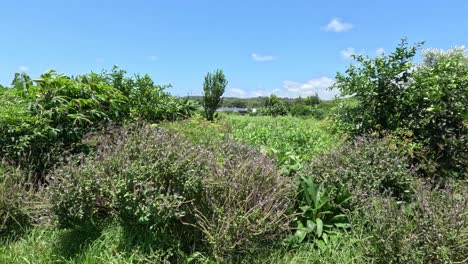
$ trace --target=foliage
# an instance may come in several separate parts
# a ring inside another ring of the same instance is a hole
[[[222,166],[218,168],[216,173],[204,181],[204,187],[206,191],[206,202],[210,210],[203,212],[198,209],[196,216],[198,220],[197,224],[203,232],[210,246],[212,255],[218,260],[242,257],[247,253],[252,253],[262,244],[274,243],[284,236],[288,230],[289,218],[286,214],[292,198],[292,191],[290,180],[281,176],[274,162],[254,149],[244,145],[228,141],[221,146]]]
[[[204,151],[191,145],[175,136],[146,127],[140,127],[132,134],[128,131],[118,131],[103,142],[94,158],[87,159],[79,163],[73,162],[54,172],[51,177],[55,178],[55,182],[52,188],[53,209],[58,218],[60,225],[64,227],[80,226],[98,223],[116,215],[125,226],[142,227],[156,231],[184,217],[192,201],[200,200],[201,180],[208,172],[208,160]]]
[[[280,116],[287,115],[288,113],[288,109],[285,103],[279,98],[275,95],[271,95],[271,96],[266,98],[263,107],[259,109],[260,114],[265,115],[276,116]]]
[[[314,108],[311,106],[306,105],[302,104],[296,104],[292,106],[290,110],[292,116],[308,116],[312,115]]]
[[[421,43],[409,48],[407,42],[404,38],[395,51],[388,56],[380,56],[372,59],[361,55],[353,56],[360,66],[351,65],[344,74],[338,73],[336,77],[337,81],[335,87],[339,89],[342,95],[352,95],[359,101],[357,105],[344,111],[340,116],[341,122],[345,129],[355,135],[375,131],[391,131],[404,130],[414,132],[414,141],[423,144],[422,152],[426,152],[424,158],[437,163],[436,169],[443,175],[454,174],[460,176],[466,175],[466,166],[468,151],[466,147],[467,129],[466,124],[468,97],[468,56],[466,50],[458,48],[447,52],[433,51],[424,52],[425,59],[421,65],[415,66],[412,61]]]
[[[81,149],[80,142],[84,135],[110,123],[121,125],[131,118],[147,120],[153,122],[165,120],[173,120],[190,116],[196,107],[192,101],[175,98],[163,92],[164,87],[155,86],[149,76],[131,78],[125,77],[125,71],[114,68],[110,73],[106,72],[99,74],[94,73],[70,77],[51,71],[44,73],[40,78],[33,80],[25,74],[16,74],[11,88],[4,88],[0,90],[0,143],[2,147],[0,151],[0,157],[20,166],[29,168],[37,174],[36,181],[44,181],[44,173],[57,162],[66,151],[77,151]]]
[[[346,116],[342,117],[349,125],[348,129],[353,133],[359,134],[375,130],[388,130],[392,131],[399,127],[402,115],[401,108],[404,105],[403,94],[408,87],[411,80],[411,75],[414,65],[411,61],[416,54],[417,50],[423,43],[418,43],[414,46],[408,47],[406,39],[403,39],[395,51],[388,56],[379,56],[375,58],[364,57],[363,55],[353,55],[353,57],[360,66],[350,65],[345,74],[337,73],[334,87],[338,89],[342,96],[354,96],[359,100],[359,104]]]
[[[468,115],[468,65],[468,51],[462,48],[457,48],[445,52],[441,51],[427,50],[423,53],[424,60],[414,75],[414,83],[411,87],[411,91],[405,93],[404,128],[413,132],[413,140],[417,142],[423,142],[425,147],[429,149],[428,155],[431,160],[435,161],[438,167],[436,169],[444,175],[457,174],[462,177],[467,175],[466,164],[468,164],[468,128],[466,122]]]
[[[353,193],[356,202],[363,202],[365,197],[371,194],[380,194],[385,193],[401,199],[407,199],[413,190],[414,173],[405,156],[397,150],[396,146],[386,139],[382,140],[359,138],[352,142],[346,143],[332,151],[313,160],[308,164],[303,167],[299,174],[305,176],[309,176],[319,182],[324,183],[325,187],[330,188],[344,188]]]
[[[365,232],[370,235],[368,250],[368,260],[378,263],[461,263],[466,262],[466,256],[468,241],[468,224],[466,216],[468,203],[466,197],[466,184],[459,187],[447,186],[442,189],[432,189],[431,184],[419,184],[414,198],[408,203],[395,201],[394,198],[384,197],[369,197],[368,202],[359,211],[359,216],[354,217],[354,228]]]
[[[262,151],[271,155],[276,158],[284,173],[290,175],[299,170],[305,162],[310,160],[320,153],[324,150],[340,143],[340,134],[333,130],[333,124],[329,125],[325,120],[320,122],[313,119],[302,119],[291,117],[251,117],[229,116],[224,119],[227,123],[226,127],[230,127],[235,138],[251,145],[260,147]]]
[[[227,81],[222,70],[217,70],[213,73],[206,73],[203,89],[204,91],[202,105],[204,109],[205,116],[209,121],[213,121],[215,112],[217,108],[219,108],[222,101],[222,95],[224,94],[225,88],[228,82]]]
[[[331,188],[326,188],[321,184],[317,184],[313,178],[312,177],[299,177],[299,187],[298,196],[296,202],[295,211],[300,215],[295,219],[296,231],[291,242],[296,243],[300,243],[308,239],[322,239],[327,243],[330,235],[335,235],[338,229],[344,229],[350,227],[345,211],[349,208],[349,201],[351,197],[350,193],[344,189],[332,195]]]
[[[272,161],[251,148],[232,143],[228,143],[220,149],[221,156],[216,155],[183,139],[176,134],[148,127],[141,127],[133,131],[124,131],[100,140],[101,144],[94,158],[72,159],[70,163],[55,171],[51,176],[55,180],[51,188],[53,208],[61,227],[101,226],[116,219],[124,229],[133,234],[152,234],[156,237],[164,238],[165,244],[159,243],[165,249],[179,246],[185,253],[194,250],[206,250],[219,259],[247,252],[256,243],[274,240],[285,233],[288,225],[286,213],[289,203],[289,189],[288,180],[281,177]]]

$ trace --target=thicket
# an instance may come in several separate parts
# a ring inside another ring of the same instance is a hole
[[[130,131],[120,131],[106,140],[102,139],[95,156],[73,159],[66,165],[54,171],[51,176],[54,180],[51,189],[52,208],[61,227],[69,228],[96,227],[115,221],[130,233],[149,234],[156,239],[152,247],[162,249],[168,254],[180,249],[187,254],[197,251],[207,252],[218,260],[235,258],[252,251],[260,244],[275,242],[286,234],[289,222],[286,213],[292,197],[289,179],[281,176],[274,162],[256,150],[236,143],[225,142],[220,145],[217,152],[209,151],[167,131],[144,126]]]
[[[127,122],[134,122],[138,121],[155,122],[189,117],[197,107],[192,101],[179,99],[168,94],[164,90],[167,86],[156,86],[148,75],[143,76],[127,77],[124,71],[115,67],[109,72],[104,71],[100,74],[93,73],[71,77],[49,70],[38,78],[33,80],[26,74],[16,74],[11,87],[0,89],[0,159],[5,160],[17,166],[36,172],[36,182],[44,181],[44,173],[66,152],[82,151],[81,139],[87,134],[111,123],[118,125],[122,125]]]
[[[456,48],[447,52],[428,50],[423,53],[423,62],[419,64],[412,63],[422,42],[410,47],[404,38],[394,52],[387,56],[383,55],[375,58],[371,58],[360,55],[353,56],[358,65],[352,65],[347,69],[345,74],[337,73],[335,86],[343,96],[353,96],[358,102],[355,106],[346,108],[339,116],[341,126],[352,135],[359,135],[375,132],[392,133],[396,136],[403,135],[413,143],[412,155],[420,166],[422,172],[428,175],[466,177],[466,165],[468,161],[467,134],[468,130],[466,125],[468,98],[468,52],[462,48]]]

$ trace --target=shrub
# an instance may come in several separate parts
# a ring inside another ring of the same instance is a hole
[[[433,189],[430,184],[423,184],[419,183],[414,198],[409,202],[399,202],[390,197],[370,197],[367,204],[358,210],[359,216],[354,217],[354,230],[365,232],[370,236],[368,242],[368,253],[369,261],[380,263],[464,263],[466,259],[466,253],[468,249],[468,235],[467,231],[468,225],[466,214],[468,207],[466,196],[466,184],[456,188],[450,185],[442,189]]]
[[[242,257],[246,252],[253,253],[259,245],[267,243],[274,243],[287,233],[289,220],[286,214],[293,195],[290,180],[281,176],[274,162],[257,150],[238,143],[226,142],[221,147],[222,164],[215,174],[203,181],[203,185],[205,189],[206,200],[209,210],[205,213],[197,208],[197,226],[202,230],[214,256],[220,260],[227,257]]]
[[[271,95],[271,96],[266,98],[263,107],[259,108],[259,113],[263,115],[277,116],[281,116],[289,114],[288,113],[288,109],[285,103],[281,101],[282,100],[275,95]]]
[[[382,55],[375,58],[371,58],[360,55],[353,56],[360,65],[351,65],[344,74],[338,73],[336,77],[337,81],[335,85],[344,96],[353,96],[358,100],[358,104],[341,113],[340,118],[342,126],[353,135],[360,135],[373,131],[390,131],[405,130],[414,132],[414,140],[422,144],[427,151],[426,159],[436,163],[437,172],[443,176],[452,175],[462,177],[466,175],[466,164],[468,159],[466,118],[468,114],[466,106],[468,102],[468,53],[462,48],[457,48],[446,52],[436,51],[427,51],[422,54],[425,58],[422,64],[416,66],[412,61],[422,43],[409,47],[405,38],[394,52],[387,56]]]
[[[110,146],[101,146],[98,150],[95,157],[73,162],[52,173],[55,182],[52,188],[53,208],[58,217],[60,225],[64,227],[71,227],[102,222],[115,215],[126,226],[135,226],[157,231],[176,219],[181,220],[186,214],[191,203],[200,199],[201,185],[201,179],[207,176],[209,165],[208,153],[182,140],[178,136],[158,131],[149,127],[142,127],[133,132],[123,131],[113,134]]]
[[[355,196],[355,201],[359,202],[367,196],[373,193],[387,193],[399,199],[407,199],[413,188],[412,185],[415,176],[405,156],[397,150],[395,146],[387,139],[382,140],[363,138],[359,138],[352,142],[349,142],[334,150],[313,160],[300,171],[298,175],[308,176],[320,183],[322,183],[328,188],[333,188],[338,190],[344,187]]]
[[[138,75],[134,78],[125,77],[125,72],[115,67],[110,73],[106,72],[99,74],[92,73],[73,77],[69,77],[51,70],[46,72],[37,79],[33,80],[25,74],[16,74],[11,88],[0,88],[0,143],[2,147],[0,151],[0,159],[6,159],[16,165],[28,168],[36,174],[36,182],[44,182],[44,173],[60,159],[64,152],[77,152],[83,149],[81,142],[84,135],[110,123],[121,125],[129,119],[135,119],[156,122],[189,117],[194,111],[196,106],[191,100],[175,98],[164,92],[165,87],[155,85],[148,75],[142,77]]]
[[[307,116],[312,115],[313,111],[313,107],[311,106],[306,105],[302,104],[296,104],[292,106],[290,110],[292,116]]]
[[[230,143],[215,152],[208,151],[185,140],[176,134],[146,126],[142,126],[132,130],[125,130],[100,140],[101,144],[94,157],[72,159],[69,164],[58,169],[52,173],[53,183],[51,187],[52,208],[61,227],[77,228],[83,226],[96,226],[116,220],[130,234],[150,234],[164,241],[157,245],[169,248],[177,247],[186,252],[197,250],[207,250],[220,259],[231,253],[240,254],[253,248],[254,244],[277,239],[289,224],[285,212],[289,205],[288,193],[289,189],[288,180],[281,178],[273,162],[257,151],[237,144]]]

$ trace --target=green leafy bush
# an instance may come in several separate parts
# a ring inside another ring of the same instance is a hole
[[[323,184],[318,184],[310,177],[299,177],[299,190],[296,198],[295,213],[299,214],[294,221],[296,230],[291,242],[296,243],[300,243],[306,240],[317,239],[322,239],[327,243],[330,236],[336,235],[336,230],[350,228],[348,218],[345,214],[349,207],[351,195],[348,191],[343,189],[333,194],[331,188],[324,188]]]
[[[296,104],[292,106],[290,110],[292,116],[307,116],[312,115],[313,111],[313,107],[311,106],[306,105],[302,104]]]
[[[396,146],[386,139],[382,140],[359,138],[354,141],[346,143],[328,153],[313,160],[300,171],[298,175],[310,177],[320,183],[323,183],[327,188],[340,189],[344,187],[355,196],[354,201],[358,202],[362,201],[367,196],[372,194],[385,193],[401,199],[407,199],[413,190],[413,184],[415,176],[406,157],[397,150]]]
[[[289,114],[288,113],[288,109],[285,103],[281,101],[282,100],[275,95],[271,95],[271,96],[266,98],[263,107],[259,108],[258,110],[261,115],[277,116],[281,116]]]
[[[375,131],[386,131],[394,132],[398,130],[412,131],[416,142],[421,143],[426,154],[424,158],[436,163],[437,172],[443,176],[452,175],[462,177],[466,175],[466,165],[468,159],[466,119],[468,115],[466,105],[468,105],[468,54],[463,48],[459,48],[445,52],[437,51],[428,51],[422,54],[425,58],[422,64],[416,66],[412,61],[422,43],[408,48],[407,40],[403,39],[400,45],[390,55],[371,58],[360,55],[353,56],[359,65],[352,65],[346,70],[346,74],[338,73],[336,77],[337,81],[335,85],[344,96],[353,96],[359,101],[356,105],[349,107],[339,115],[342,127],[353,135],[360,135]],[[423,171],[428,175],[434,175],[431,171]]]
[[[201,178],[207,177],[209,165],[208,153],[172,135],[146,127],[140,127],[132,134],[127,131],[119,132],[111,136],[113,141],[110,146],[101,146],[94,158],[87,159],[79,164],[71,163],[54,172],[55,181],[53,191],[54,210],[62,227],[69,227],[102,222],[114,215],[125,225],[157,230],[176,219],[182,219],[190,206],[191,202],[201,198]]]
[[[44,180],[44,173],[60,159],[64,152],[82,151],[81,140],[86,134],[111,123],[120,125],[129,120],[144,120],[152,122],[171,120],[188,117],[194,112],[196,105],[190,100],[176,98],[164,92],[165,87],[155,85],[148,75],[141,77],[137,75],[134,79],[126,77],[124,71],[114,67],[113,71],[100,74],[93,73],[71,77],[50,70],[34,80],[25,74],[17,74],[10,88],[1,88],[0,93],[0,143],[2,147],[0,151],[0,157],[20,166],[27,167],[36,173],[38,182]]]

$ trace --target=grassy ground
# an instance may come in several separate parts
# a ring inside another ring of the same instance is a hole
[[[85,264],[98,263],[160,263],[160,254],[146,250],[150,245],[143,242],[138,246],[130,245],[120,228],[111,226],[101,231],[71,231],[58,230],[52,227],[41,227],[33,229],[23,238],[5,243],[0,246],[0,263],[10,264],[23,263],[81,263]],[[243,263],[361,263],[366,263],[364,256],[365,251],[361,244],[362,240],[349,235],[344,234],[332,241],[317,248],[310,244],[306,244],[299,248],[292,249],[276,248],[250,256]],[[208,258],[200,254],[185,257],[184,263],[214,263]]]

